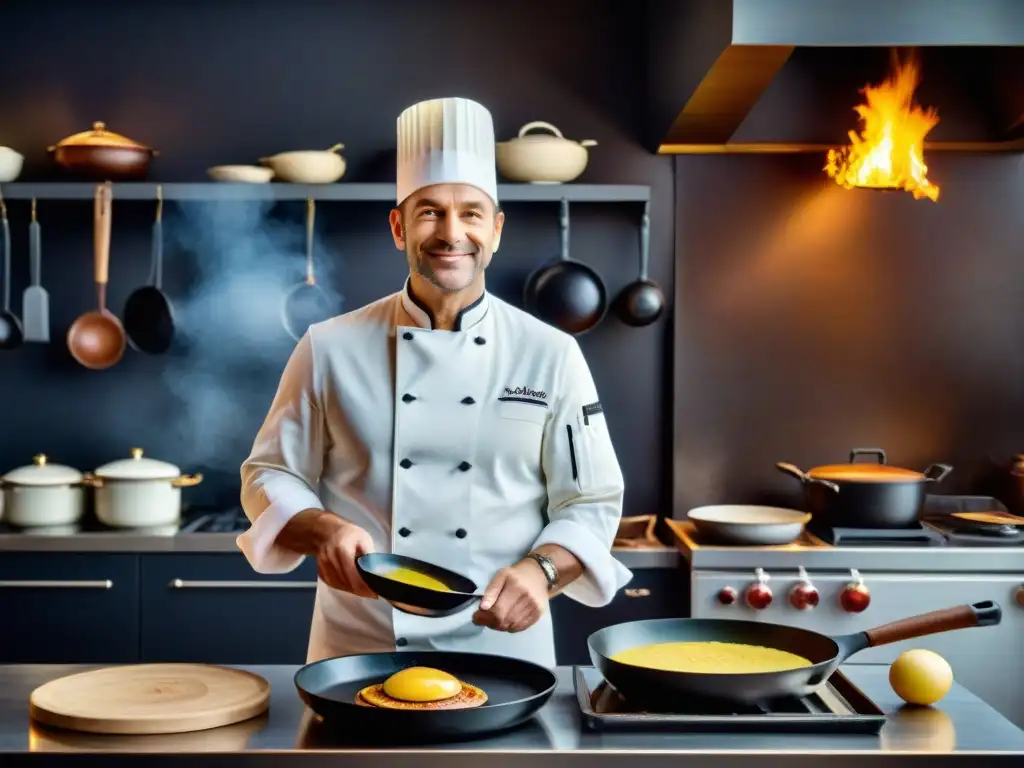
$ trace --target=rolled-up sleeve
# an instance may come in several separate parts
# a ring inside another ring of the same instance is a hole
[[[261,573],[281,573],[294,570],[305,557],[276,544],[277,535],[295,515],[306,509],[323,507],[317,492],[323,463],[325,426],[317,392],[312,340],[307,332],[297,344],[286,366],[267,416],[255,439],[251,453],[241,466],[241,501],[244,512],[252,524],[248,531],[237,538],[237,544],[255,570]]]
[[[624,480],[610,437],[594,381],[578,343],[572,338],[566,354],[554,411],[546,426],[542,450],[542,465],[548,493],[548,522],[535,544],[535,548],[545,544],[559,545],[573,554],[585,567],[582,576],[562,590],[565,595],[585,605],[597,607],[609,604],[618,591],[632,580],[632,573],[613,556],[611,550],[621,517],[624,491]]]

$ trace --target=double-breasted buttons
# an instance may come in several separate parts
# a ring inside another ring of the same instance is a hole
[[[403,469],[409,469],[413,464],[413,462],[407,458],[403,458],[399,464]]]
[[[474,338],[474,342],[478,345],[483,345],[487,342],[486,341],[483,337],[479,336],[478,336]]]
[[[401,527],[398,532],[400,536],[404,538],[409,536],[413,532],[406,527]]]
[[[475,402],[474,397],[468,396],[461,400],[461,403],[466,405],[470,405],[475,404],[476,400]]]
[[[467,536],[467,532],[464,528],[460,528],[455,531],[456,538],[462,539]]]
[[[414,335],[410,332],[404,332],[403,335],[403,339],[408,340],[412,340]]]
[[[463,461],[458,465],[458,469],[464,472],[472,468],[472,466],[468,461]]]
[[[402,401],[406,403],[410,403],[418,399],[412,395],[407,393],[402,396]]]

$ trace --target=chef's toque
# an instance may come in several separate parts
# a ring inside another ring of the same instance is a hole
[[[445,98],[423,101],[405,109],[397,119],[397,203],[401,204],[409,195],[424,187],[444,183],[473,185],[487,194],[498,203],[493,120],[489,111],[477,102],[463,98]]]

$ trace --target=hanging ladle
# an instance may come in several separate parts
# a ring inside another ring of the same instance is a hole
[[[96,186],[94,210],[94,271],[98,308],[80,315],[68,330],[67,343],[72,356],[84,367],[95,370],[101,370],[111,367],[120,361],[126,348],[126,334],[120,322],[106,307],[106,293],[108,278],[112,207],[112,186],[107,182]]]
[[[615,303],[615,312],[625,324],[635,327],[646,326],[656,321],[664,311],[665,297],[659,285],[648,278],[650,228],[649,203],[645,205],[640,232],[640,266],[638,279],[626,286],[618,296]]]
[[[18,318],[10,309],[11,277],[11,243],[10,230],[6,207],[2,195],[0,195],[0,246],[3,260],[2,311],[0,311],[0,349],[8,350],[20,346],[23,341],[23,331],[21,323]]]
[[[286,330],[293,339],[300,340],[311,324],[330,318],[334,313],[331,299],[316,282],[313,264],[313,239],[315,216],[315,205],[312,198],[307,198],[306,232],[306,274],[304,280],[289,291],[282,306],[282,321]]]

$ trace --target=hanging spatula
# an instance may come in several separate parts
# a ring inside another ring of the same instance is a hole
[[[31,203],[30,244],[30,286],[25,289],[23,296],[23,314],[22,321],[24,332],[25,342],[49,343],[50,339],[49,318],[49,299],[47,291],[41,286],[41,231],[37,216],[37,201],[33,198]]]

